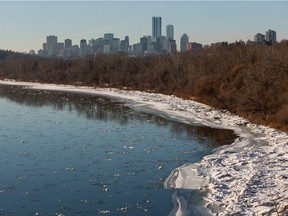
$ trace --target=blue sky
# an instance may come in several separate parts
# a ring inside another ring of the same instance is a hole
[[[54,35],[58,36],[58,41],[62,42],[67,38],[72,39],[73,44],[79,44],[81,39],[88,39],[102,37],[105,32],[114,33],[114,36],[123,39],[128,34],[131,43],[138,43],[140,37],[152,34],[152,16],[162,16],[162,34],[166,34],[166,25],[170,24],[174,25],[174,34],[178,47],[181,35],[186,32],[191,42],[198,42],[204,44],[208,44],[219,41],[224,41],[233,42],[239,39],[245,40],[249,39],[253,40],[254,35],[259,32],[264,34],[269,29],[277,31],[277,40],[288,39],[288,1],[252,1],[121,1],[117,1],[4,1],[0,1],[0,49],[9,49],[17,51],[29,51],[31,48],[37,51],[42,47],[42,43],[46,41],[46,36],[50,35]]]

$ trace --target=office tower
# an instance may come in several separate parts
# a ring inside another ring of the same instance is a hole
[[[71,39],[67,39],[64,41],[65,47],[65,48],[69,48],[72,47],[72,40]]]
[[[43,51],[47,51],[47,43],[43,43],[42,46]]]
[[[120,51],[123,52],[127,52],[129,47],[128,43],[129,42],[125,40],[121,40],[120,43]]]
[[[143,47],[141,43],[136,43],[138,44],[133,44],[133,50],[134,54],[138,56],[138,55],[142,55],[143,53]]]
[[[105,42],[112,42],[114,38],[114,34],[110,33],[105,33],[104,36]]]
[[[111,45],[111,50],[114,52],[118,52],[120,49],[120,39],[118,38],[113,38]]]
[[[58,54],[63,55],[64,49],[64,43],[57,43],[56,46],[56,54],[58,55],[60,55]]]
[[[47,36],[46,48],[49,56],[52,56],[58,54],[56,53],[57,45],[57,37],[55,36]]]
[[[259,33],[257,33],[254,37],[254,42],[259,43],[264,43],[265,37],[263,34]]]
[[[84,56],[87,55],[87,51],[88,51],[87,47],[87,43],[85,39],[82,39],[80,42],[80,56]]]
[[[184,52],[188,50],[189,38],[187,34],[183,34],[180,39],[180,52]]]
[[[106,43],[106,41],[103,45],[103,53],[107,53],[111,52],[111,44],[110,43]]]
[[[140,38],[140,43],[142,46],[142,51],[145,52],[147,51],[148,47],[148,37],[144,36],[145,37]]]
[[[270,29],[267,31],[266,30],[265,39],[266,41],[272,44],[275,43],[276,43],[276,31],[274,31]]]
[[[161,17],[152,17],[152,37],[155,37],[156,38],[161,36],[162,35],[161,30],[162,26],[161,21]]]
[[[167,51],[168,46],[167,42],[167,38],[164,36],[160,36],[162,37],[159,37],[157,42],[158,42],[160,46],[160,50],[158,50],[162,53],[166,53]]]
[[[125,40],[127,43],[129,48],[129,36],[125,36]]]
[[[170,24],[166,26],[166,34],[167,40],[174,40],[174,26]]]
[[[175,54],[177,51],[176,41],[174,40],[169,40],[168,43],[167,52],[170,54]]]

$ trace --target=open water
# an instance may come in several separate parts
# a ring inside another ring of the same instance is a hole
[[[173,208],[172,195],[174,191],[163,189],[163,182],[173,169],[186,163],[196,162],[220,145],[231,143],[235,137],[232,131],[198,127],[169,121],[163,118],[136,111],[126,107],[122,104],[94,96],[50,91],[30,90],[21,87],[0,85],[0,215],[118,215],[140,216],[145,215],[168,215]]]

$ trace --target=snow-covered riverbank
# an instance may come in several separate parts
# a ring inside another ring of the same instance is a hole
[[[219,215],[288,215],[288,134],[265,126],[257,125],[253,124],[242,118],[234,115],[226,111],[217,110],[206,105],[195,102],[191,100],[184,100],[178,97],[159,94],[136,91],[128,91],[116,89],[105,89],[46,84],[31,83],[8,81],[0,81],[0,84],[19,85],[27,86],[27,88],[74,92],[94,94],[112,98],[112,99],[123,102],[132,108],[155,113],[177,121],[186,122],[192,124],[198,124],[221,128],[233,129],[239,137],[232,145],[223,147],[217,150],[212,154],[204,157],[202,161],[196,164],[188,164],[174,170],[166,182],[166,187],[185,188],[204,188],[209,190],[207,201],[207,207],[214,209],[220,209]],[[179,208],[175,210],[175,215],[183,215],[183,209]]]

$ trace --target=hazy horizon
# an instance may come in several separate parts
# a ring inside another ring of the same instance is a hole
[[[248,2],[246,1],[214,1],[210,2],[206,1],[201,2],[197,1],[152,1],[87,1],[83,2],[77,1],[0,1],[0,18],[6,21],[1,24],[1,32],[0,49],[7,49],[22,52],[27,52],[31,49],[37,51],[42,48],[42,43],[46,42],[47,35],[57,35],[59,43],[68,38],[72,39],[73,44],[79,45],[81,39],[89,40],[93,38],[103,37],[104,33],[114,33],[115,37],[122,39],[128,34],[131,44],[138,43],[141,37],[152,34],[152,16],[162,16],[162,35],[166,35],[166,25],[170,24],[174,25],[174,36],[179,49],[180,38],[184,32],[189,36],[190,42],[196,42],[204,44],[209,44],[221,41],[226,41],[230,43],[240,39],[245,41],[248,39],[253,40],[256,33],[260,33],[264,34],[269,29],[275,30],[277,34],[277,41],[288,38],[288,30],[286,24],[288,17],[288,2],[282,1],[273,2],[261,1]]]

